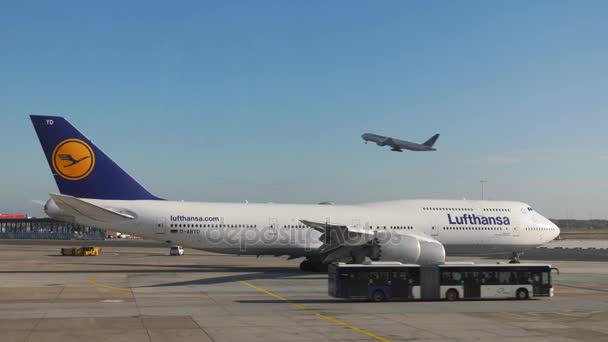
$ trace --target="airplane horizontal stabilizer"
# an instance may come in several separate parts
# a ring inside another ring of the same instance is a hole
[[[73,216],[81,216],[98,222],[115,223],[123,222],[124,221],[134,219],[134,216],[119,212],[90,203],[75,197],[65,195],[53,194],[49,194],[58,207],[66,212],[66,214]]]

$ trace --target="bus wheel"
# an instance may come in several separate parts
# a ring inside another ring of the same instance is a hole
[[[521,300],[528,299],[529,299],[529,294],[527,289],[521,288],[522,289],[518,289],[516,293],[516,298]]]
[[[376,302],[381,302],[385,300],[385,295],[383,291],[381,290],[377,290],[373,292],[372,296],[372,300]]]
[[[449,301],[454,301],[459,299],[459,295],[458,291],[454,289],[451,289],[447,291],[446,295],[446,299]]]

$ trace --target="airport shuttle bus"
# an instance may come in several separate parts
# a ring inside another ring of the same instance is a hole
[[[464,263],[444,264],[437,266],[424,266],[394,262],[371,262],[364,264],[355,264],[335,263],[330,265],[328,275],[328,294],[334,298],[357,299],[366,299],[374,301],[397,300],[432,300],[443,299],[447,300],[470,299],[528,299],[534,297],[553,297],[552,277],[551,271],[556,269],[546,264],[482,264]]]

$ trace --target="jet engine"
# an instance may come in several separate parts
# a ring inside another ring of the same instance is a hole
[[[377,231],[371,244],[371,252],[369,256],[372,260],[379,261],[398,261],[403,263],[407,263],[425,265],[441,263],[445,262],[445,250],[442,244],[438,241],[427,236],[408,234],[404,235],[400,234],[393,234]]]
[[[74,217],[70,215],[69,215],[62,209],[51,199],[50,199],[45,203],[44,207],[44,211],[47,215],[48,216],[53,219],[68,222],[74,222]]]

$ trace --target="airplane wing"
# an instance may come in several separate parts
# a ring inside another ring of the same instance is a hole
[[[353,251],[364,248],[367,248],[374,237],[373,233],[364,229],[351,227],[342,224],[321,222],[306,220],[300,220],[300,222],[309,227],[323,233],[319,238],[323,243],[319,252],[323,256],[324,262],[330,262],[351,254]]]
[[[103,222],[116,223],[134,219],[134,216],[123,213],[96,205],[75,197],[65,195],[53,194],[49,194],[58,207],[65,211],[65,212],[71,216],[78,216],[85,217],[94,221]]]
[[[367,241],[373,238],[373,233],[365,230],[365,229],[350,227],[346,225],[334,223],[319,222],[307,220],[300,220],[301,223],[322,233],[321,240],[332,244],[347,244],[353,240],[353,238],[361,237]]]
[[[393,139],[394,138],[388,137],[385,139],[384,139],[383,143],[384,145],[388,145],[394,147],[396,144]]]
[[[395,139],[388,137],[388,138],[384,140],[383,145],[386,146],[390,146],[392,150],[393,151],[402,152],[401,148],[405,147],[403,146],[399,143],[399,140],[395,141]]]

